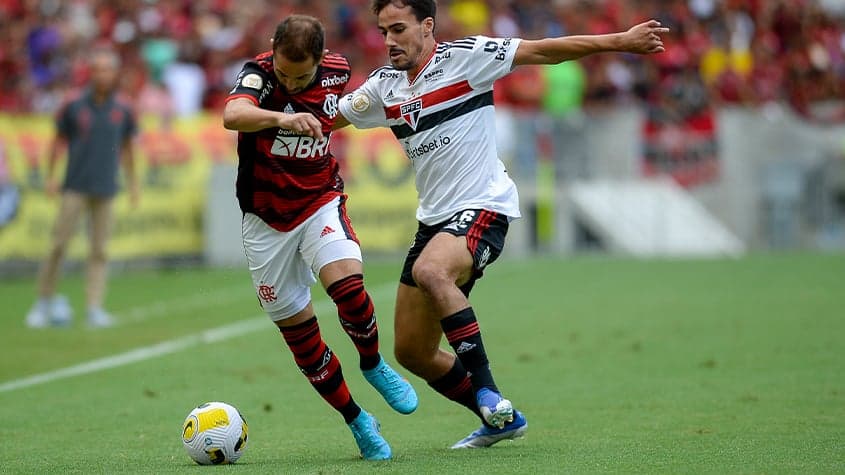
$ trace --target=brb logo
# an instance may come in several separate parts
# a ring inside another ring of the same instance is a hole
[[[307,159],[325,156],[329,147],[330,135],[325,135],[323,139],[317,140],[309,136],[287,135],[292,132],[282,129],[281,128],[271,149],[271,153],[276,156],[303,159]]]

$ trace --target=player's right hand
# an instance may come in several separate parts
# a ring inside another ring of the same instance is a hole
[[[279,127],[285,129],[320,140],[323,138],[322,129],[322,125],[318,119],[313,115],[309,113],[297,113],[293,114],[281,113],[279,120]]]

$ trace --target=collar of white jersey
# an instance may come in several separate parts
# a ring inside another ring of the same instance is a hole
[[[406,76],[408,80],[409,85],[413,85],[415,81],[428,66],[431,62],[436,53],[438,47],[440,43],[436,43],[430,54],[426,60],[424,64],[418,71],[416,75],[412,79],[406,70]]]

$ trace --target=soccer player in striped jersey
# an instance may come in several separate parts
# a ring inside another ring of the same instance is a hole
[[[665,50],[660,35],[668,30],[653,20],[637,25],[625,32],[603,35],[575,36],[529,40],[475,36],[439,44],[434,37],[436,6],[435,0],[374,0],[373,7],[392,65],[375,70],[361,87],[341,100],[336,128],[350,123],[360,128],[389,127],[401,144],[416,173],[416,185],[419,196],[418,229],[401,275],[396,303],[395,326],[395,353],[400,363],[446,397],[467,407],[481,418],[482,427],[455,444],[453,448],[487,447],[500,441],[521,436],[528,426],[525,417],[502,395],[493,378],[476,316],[467,296],[485,268],[501,254],[510,221],[520,217],[517,190],[497,155],[492,91],[494,81],[522,64],[553,64],[600,52],[656,53]],[[454,352],[440,350],[439,343],[444,333]]]
[[[417,409],[417,396],[410,384],[388,365],[379,353],[378,331],[373,302],[364,288],[361,251],[345,208],[346,197],[338,165],[329,148],[331,130],[338,113],[338,102],[351,75],[347,58],[324,49],[324,29],[317,19],[294,14],[278,24],[270,51],[245,64],[227,100],[223,119],[225,128],[238,131],[238,171],[236,194],[243,214],[242,227],[244,249],[260,304],[278,327],[300,370],[323,398],[341,414],[352,431],[363,458],[374,461],[391,458],[391,449],[380,433],[378,421],[354,402],[343,377],[339,361],[323,340],[311,302],[310,289],[316,275],[336,305],[341,324],[359,352],[362,373],[396,411],[407,414]]]

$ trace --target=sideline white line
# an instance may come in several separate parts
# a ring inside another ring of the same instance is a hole
[[[88,362],[15,380],[0,384],[0,393],[7,392],[71,377],[100,371],[177,352],[204,343],[210,343],[236,337],[263,328],[268,328],[269,320],[265,315],[260,318],[252,318],[191,335],[132,350],[111,356],[93,360]]]
[[[272,324],[266,316],[262,315],[211,329],[198,333],[131,350],[126,352],[93,360],[83,363],[18,379],[8,381],[0,384],[0,394],[68,378],[92,373],[114,368],[182,351],[198,345],[219,342],[268,328],[272,328]],[[388,291],[394,291],[396,283],[388,283],[368,291],[373,299],[385,298]],[[329,312],[334,306],[331,301],[320,301],[314,303],[315,313]]]

